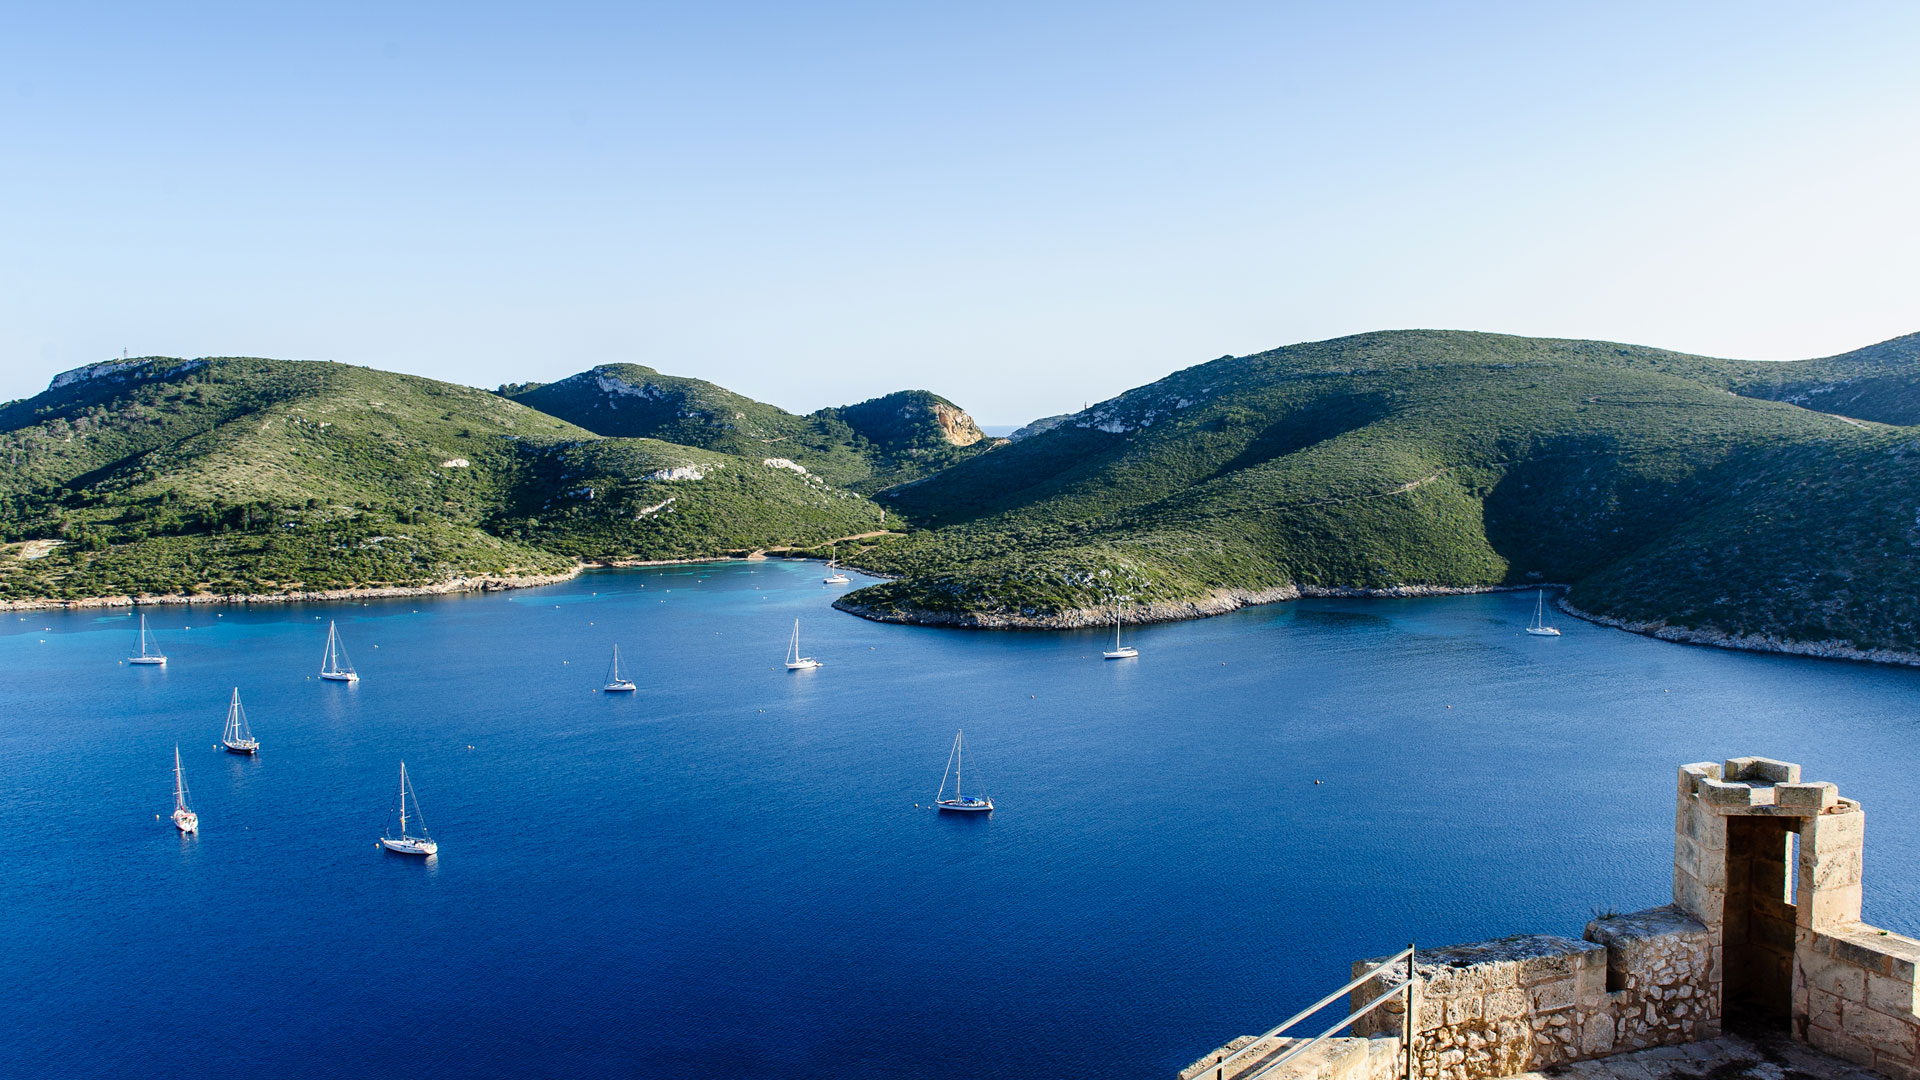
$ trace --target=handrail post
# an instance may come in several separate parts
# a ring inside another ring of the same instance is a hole
[[[1406,1080],[1414,1080],[1414,1058],[1413,1041],[1416,1025],[1414,979],[1415,981],[1415,944],[1410,941],[1407,954],[1406,1006],[1403,1027],[1403,1035],[1406,1070]]]

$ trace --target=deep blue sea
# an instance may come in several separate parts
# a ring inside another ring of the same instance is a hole
[[[1798,761],[1868,809],[1867,918],[1920,932],[1920,672],[1669,645],[1564,619],[1561,640],[1524,637],[1531,594],[1396,601],[1305,601],[1133,632],[1140,660],[1103,663],[1099,633],[986,633],[879,625],[831,611],[818,564],[764,562],[597,573],[545,590],[367,603],[152,610],[166,669],[123,666],[136,634],[127,611],[0,615],[0,1075],[27,1077],[543,1077],[674,1076],[967,1078],[1166,1077],[1232,1036],[1260,1031],[1343,980],[1354,958],[1527,931],[1577,934],[1596,907],[1630,910],[1668,901],[1674,771],[1679,763],[1755,753]],[[378,850],[403,757],[441,854],[430,862]],[[958,818],[927,809],[962,726],[970,779],[998,804],[990,819]],[[213,750],[235,685],[264,748],[256,760]],[[315,679],[328,619],[335,619],[364,681],[348,687]],[[173,746],[180,745],[202,832],[184,839],[169,825]],[[597,693],[614,643],[642,690],[624,697]],[[795,617],[821,671],[792,675],[779,666]]]

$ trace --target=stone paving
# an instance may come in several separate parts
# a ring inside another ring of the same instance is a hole
[[[1751,1038],[1735,1035],[1681,1045],[1666,1046],[1555,1066],[1543,1071],[1518,1074],[1513,1080],[1885,1080],[1876,1073],[1794,1042],[1783,1034]]]

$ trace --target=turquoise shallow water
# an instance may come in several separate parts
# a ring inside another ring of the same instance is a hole
[[[978,633],[878,625],[833,612],[817,564],[758,563],[601,573],[546,590],[365,604],[156,610],[151,620],[173,662],[160,671],[121,666],[135,634],[127,612],[6,615],[0,633],[0,960],[0,1076],[627,1076],[1160,1077],[1231,1037],[1260,1030],[1344,979],[1349,961],[1418,940],[1435,945],[1526,931],[1576,933],[1595,907],[1647,907],[1667,900],[1674,766],[1752,752],[1798,760],[1868,808],[1867,918],[1920,931],[1920,845],[1913,763],[1920,744],[1920,672],[1683,648],[1571,622],[1559,641],[1521,636],[1532,596],[1301,602],[1138,631],[1139,662],[1101,662],[1101,634]],[[402,755],[442,854],[429,864],[376,850]],[[990,819],[946,818],[926,810],[961,725],[975,776],[999,806]],[[181,745],[203,833],[184,840],[167,825],[173,744]],[[264,748],[254,761],[212,750],[235,684]],[[314,680],[328,618],[337,619],[364,681],[350,688]],[[595,693],[615,641],[642,689],[625,697]],[[823,670],[793,676],[778,667],[794,617]]]

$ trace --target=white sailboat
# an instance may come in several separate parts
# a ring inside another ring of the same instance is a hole
[[[606,692],[631,692],[637,690],[637,685],[632,681],[621,676],[619,666],[619,656],[617,643],[613,648],[612,661],[602,689]]]
[[[1529,635],[1540,636],[1561,636],[1560,630],[1546,624],[1544,617],[1544,590],[1539,590],[1537,594],[1536,613],[1532,622],[1525,630]]]
[[[433,855],[437,854],[437,843],[429,836],[408,778],[405,766],[403,761],[400,767],[400,781],[399,796],[396,806],[398,818],[398,830],[393,829],[391,815],[389,821],[389,827],[381,836],[380,843],[388,850],[404,854]],[[419,829],[419,835],[415,836],[410,831],[408,809],[408,799],[413,799],[413,818]]]
[[[179,749],[176,744],[175,755],[176,804],[170,818],[181,833],[197,833],[197,814],[189,808],[188,791],[183,778]]]
[[[792,671],[809,670],[821,667],[822,663],[818,660],[800,655],[799,632],[799,620],[796,619],[790,644],[785,663],[787,670]]]
[[[259,743],[251,734],[236,686],[233,692],[221,741],[223,748],[232,753],[250,755],[257,754]]]
[[[138,651],[136,655],[128,657],[126,663],[133,665],[166,665],[167,657],[159,651],[158,647],[151,639],[147,626],[146,617],[143,612],[139,617],[139,628]]]
[[[850,580],[838,567],[830,549],[830,558],[827,564],[828,575],[822,579],[824,584],[850,584]]]
[[[941,811],[972,813],[992,812],[994,806],[990,798],[983,796],[964,797],[961,788],[961,775],[964,755],[962,731],[957,731],[950,757],[947,772],[943,774],[942,784],[936,796],[935,805]],[[947,775],[954,777],[955,794],[951,799],[944,796]]]
[[[1138,650],[1131,646],[1123,646],[1120,637],[1121,615],[1119,608],[1116,604],[1115,613],[1115,632],[1113,649],[1103,651],[1103,657],[1108,660],[1113,660],[1138,657]]]
[[[357,683],[359,677],[348,659],[338,635],[335,623],[330,619],[327,643],[319,678],[326,680],[353,683]]]

